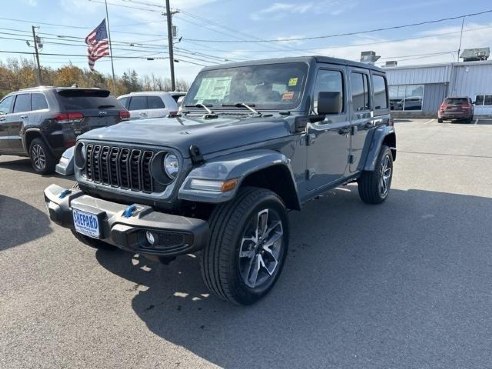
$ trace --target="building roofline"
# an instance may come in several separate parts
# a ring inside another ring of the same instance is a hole
[[[476,61],[458,62],[442,63],[424,64],[410,65],[390,67],[383,66],[379,67],[385,71],[392,70],[398,70],[411,69],[422,68],[437,67],[450,66],[454,67],[476,65],[492,65],[492,60],[488,60],[484,61]]]

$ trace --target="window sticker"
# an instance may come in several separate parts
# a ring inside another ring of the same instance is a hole
[[[290,87],[296,86],[298,82],[298,78],[296,77],[294,78],[290,78],[288,84],[289,88]]]
[[[294,97],[294,92],[292,91],[287,91],[282,94],[282,100],[292,100]]]
[[[214,99],[222,99],[228,94],[230,87],[232,77],[222,77],[218,78],[216,77],[214,78],[204,78],[201,83],[198,91],[195,97],[195,100]]]

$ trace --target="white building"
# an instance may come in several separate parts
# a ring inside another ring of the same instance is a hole
[[[492,113],[492,61],[470,61],[454,63],[410,66],[385,67],[388,81],[391,106],[395,112],[404,111],[405,115],[428,116],[434,116],[445,97],[452,96],[469,96],[476,103],[475,110],[475,115],[487,115]]]

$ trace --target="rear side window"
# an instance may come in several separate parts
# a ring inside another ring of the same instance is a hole
[[[374,109],[384,109],[388,108],[388,97],[386,84],[385,77],[377,75],[373,75],[373,79],[374,101]]]
[[[132,111],[133,110],[140,110],[147,109],[147,98],[144,96],[133,96],[130,101],[129,105],[128,110]]]
[[[67,111],[90,109],[109,109],[114,108],[121,109],[122,107],[115,97],[110,95],[108,91],[102,90],[90,90],[81,89],[77,90],[62,90],[57,92],[58,99],[62,107]]]
[[[362,111],[370,109],[368,82],[368,76],[365,74],[353,72],[351,76],[352,105],[353,111]]]
[[[40,93],[33,93],[32,96],[32,111],[46,109],[48,108],[48,105],[46,99],[44,95]]]
[[[16,96],[16,98],[14,106],[14,113],[21,112],[27,112],[31,110],[31,98],[30,94],[20,94]]]
[[[492,95],[485,95],[484,104],[485,105],[492,105]]]
[[[160,109],[165,108],[165,105],[161,98],[157,96],[148,96],[148,108],[151,109]]]

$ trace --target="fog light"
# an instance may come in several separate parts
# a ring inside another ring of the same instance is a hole
[[[151,245],[154,245],[155,241],[155,237],[153,233],[150,231],[146,231],[146,234],[145,232],[147,242]]]

